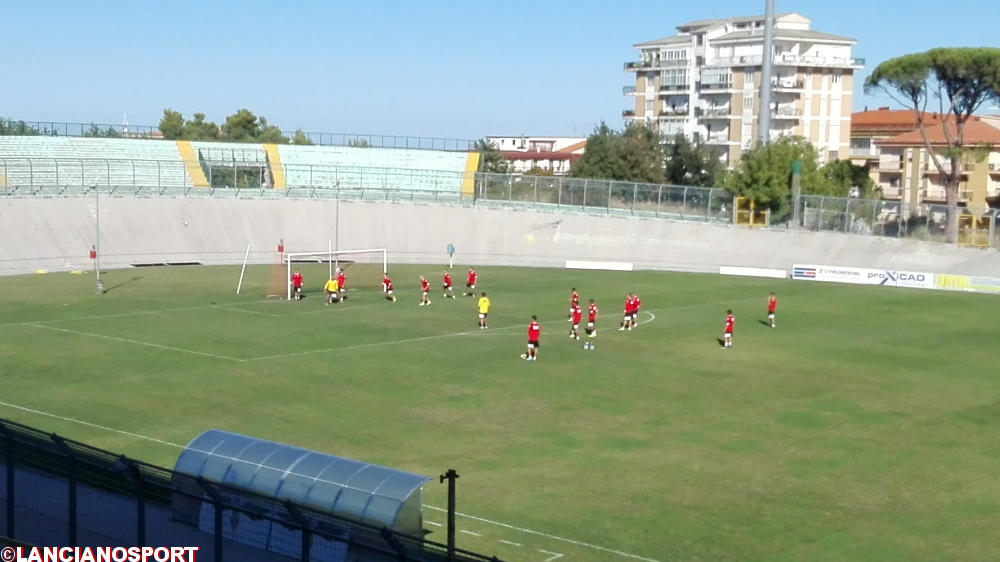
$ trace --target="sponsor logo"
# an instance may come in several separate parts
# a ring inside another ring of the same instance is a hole
[[[868,272],[868,280],[877,280],[879,285],[902,285],[911,283],[922,284],[927,283],[927,276],[921,273],[917,273],[890,271],[885,271],[881,272]]]
[[[807,268],[797,267],[793,269],[793,278],[799,278],[816,279],[816,268]]]

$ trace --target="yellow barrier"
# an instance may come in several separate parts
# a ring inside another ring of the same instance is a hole
[[[209,183],[207,178],[195,153],[190,141],[181,141],[176,141],[181,157],[192,183],[196,187],[209,187]]]
[[[757,209],[754,200],[743,197],[736,197],[734,200],[734,224],[755,227],[765,227],[769,225],[769,209]]]
[[[279,150],[276,144],[264,144],[263,146],[268,158],[269,165],[272,175],[274,189],[285,189],[287,186],[283,167],[281,163]]]
[[[480,152],[468,152],[465,169],[462,182],[461,191],[462,197],[472,197],[474,194],[475,185],[474,187],[475,174],[478,170],[480,159]]]
[[[977,217],[972,215],[960,215],[958,218],[958,245],[969,247],[980,247],[985,248],[990,247],[990,233],[993,220],[992,216]]]

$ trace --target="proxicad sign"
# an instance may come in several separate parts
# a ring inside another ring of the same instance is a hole
[[[916,288],[935,288],[935,277],[933,273],[847,267],[817,265],[793,265],[792,278],[800,280],[835,282],[844,283]]]

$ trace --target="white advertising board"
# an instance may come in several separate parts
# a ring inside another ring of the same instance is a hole
[[[935,275],[931,273],[880,269],[858,268],[822,265],[808,265],[794,264],[792,271],[792,278],[798,280],[818,281],[887,286],[931,289],[935,287]]]
[[[566,260],[565,267],[568,269],[604,270],[621,271],[633,271],[634,267],[632,263],[623,262],[605,261]]]
[[[719,271],[720,275],[729,275],[786,279],[788,276],[786,271],[778,269],[757,268],[729,266],[720,266]]]

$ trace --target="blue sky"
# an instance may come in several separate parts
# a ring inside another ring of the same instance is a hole
[[[593,1],[422,2],[387,0],[376,2],[174,2],[10,2],[5,5],[3,48],[4,84],[0,94],[0,115],[19,119],[120,123],[126,112],[131,123],[156,125],[166,106],[182,111],[186,117],[199,110],[217,122],[243,106],[288,130],[473,138],[492,134],[587,135],[601,119],[618,128],[630,99],[621,95],[622,86],[631,83],[621,64],[638,57],[631,44],[672,34],[676,25],[695,19],[763,13],[763,0],[685,2],[665,0]],[[867,59],[868,66],[856,76],[859,83],[882,59],[939,46],[997,46],[996,12],[987,0],[951,0],[946,7],[926,0],[777,0],[778,12],[796,11],[810,18],[814,29],[856,38],[855,56]],[[865,97],[858,87],[854,109],[890,104],[887,97]]]

